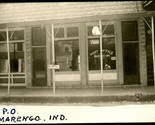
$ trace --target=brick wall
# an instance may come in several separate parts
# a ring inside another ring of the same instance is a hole
[[[147,85],[147,69],[146,54],[146,45],[145,30],[145,22],[141,19],[138,20],[139,35],[139,47],[140,61],[140,81],[142,85]]]
[[[32,52],[31,45],[32,47],[31,40],[31,28],[30,27],[26,27],[25,30],[25,42],[26,56],[25,61],[26,59],[26,83],[27,87],[31,86],[32,84],[32,60],[30,59],[32,59],[31,55],[32,57]]]

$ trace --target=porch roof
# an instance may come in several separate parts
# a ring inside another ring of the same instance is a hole
[[[1,3],[0,6],[0,24],[11,23],[20,22],[39,21],[49,20],[58,19],[70,19],[82,17],[86,17],[100,15],[108,15],[125,14],[132,13],[143,12],[142,3],[142,1],[113,1],[111,2],[63,2],[35,3]]]

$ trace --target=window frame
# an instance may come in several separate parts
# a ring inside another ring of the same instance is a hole
[[[122,37],[121,35],[122,39],[121,37],[123,43],[126,42],[126,43],[129,42],[138,42],[139,40],[139,35],[138,31],[139,33],[138,29],[139,31],[138,26],[138,21],[136,20],[121,20],[121,31]],[[136,34],[137,38],[134,40],[127,40],[125,39],[124,41],[123,36],[123,23],[131,23],[129,22],[133,23],[131,22],[136,22],[136,27],[137,25],[136,30],[137,31]]]
[[[89,67],[89,54],[88,56],[89,52],[89,48],[88,45],[89,39],[100,39],[100,35],[96,35],[96,36],[93,35],[89,36],[88,33],[88,26],[99,26],[99,23],[94,21],[95,22],[90,22],[86,23],[86,33],[87,47],[87,59],[88,61],[87,62],[88,72],[93,73],[97,72],[95,73],[97,73],[101,70],[90,70]],[[110,25],[114,25],[114,34],[112,35],[102,35],[102,39],[107,38],[114,38],[115,42],[115,50],[116,64],[116,69],[104,70],[103,68],[103,72],[110,72],[117,71],[117,51],[116,36],[117,38],[116,33],[116,25],[115,21],[112,21],[108,24]],[[103,21],[101,22],[102,26],[107,24],[107,21]],[[100,43],[99,44],[100,46]]]
[[[53,28],[64,28],[64,38],[55,38],[55,35],[54,38],[54,43],[57,41],[62,41],[73,40],[77,40],[79,43],[78,42],[79,46],[79,57],[80,55],[80,37],[79,26],[80,28],[79,24],[58,24],[53,26],[55,27]],[[69,27],[78,27],[78,36],[76,37],[67,37],[67,28]],[[63,74],[63,73],[67,74],[74,73],[72,74],[76,73],[75,74],[80,72],[80,68],[78,71],[59,71],[55,73],[58,74]],[[56,60],[56,55],[54,55],[54,56]]]
[[[31,37],[32,41],[32,48],[35,47],[46,47],[46,28],[42,28],[39,26],[34,26],[36,27],[32,27],[31,29],[31,33],[32,39]],[[43,44],[39,44],[33,43],[34,39],[33,41],[33,30],[32,32],[33,28],[39,28],[43,30],[45,30],[45,43]]]
[[[22,40],[9,40],[10,43],[23,42],[25,42],[25,28],[19,27],[21,28],[9,28],[8,31],[19,31],[23,30],[24,32],[24,39]],[[0,32],[7,32],[7,30],[5,29],[0,29]],[[7,42],[7,38],[6,41],[0,41],[0,43],[6,43]]]
[[[26,60],[25,62],[26,58],[26,51],[25,46],[26,48],[25,37],[25,28],[23,27],[10,27],[12,28],[8,28],[8,31],[18,31],[23,30],[24,34],[23,33],[24,37],[23,40],[9,40],[9,44],[10,44],[14,43],[12,44],[18,43],[16,44],[21,43],[23,43],[23,47],[24,59],[24,72],[10,72],[11,82],[10,80],[11,84],[16,85],[22,85],[20,84],[25,85],[26,83],[27,82],[18,83],[20,82],[14,82],[14,80],[22,78],[20,79],[24,79],[24,81],[26,81]],[[8,76],[9,72],[0,72],[0,79],[6,79],[4,80],[8,79]],[[5,41],[0,41],[0,44],[7,44],[7,37]],[[0,32],[7,32],[7,29],[6,28],[4,29],[0,29]],[[6,82],[2,83],[0,83],[2,85],[6,85]],[[10,60],[11,62],[11,59]]]
[[[54,28],[64,28],[64,37],[60,38],[56,38],[55,36],[55,32],[54,35],[54,39],[57,40],[68,40],[75,39],[79,39],[80,36],[79,31],[79,25],[77,24],[63,24],[57,25],[59,24],[55,25],[54,24]],[[68,37],[67,36],[67,28],[70,27],[77,27],[78,29],[78,36]]]

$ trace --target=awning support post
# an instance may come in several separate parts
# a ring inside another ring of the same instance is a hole
[[[155,43],[154,32],[154,17],[152,15],[151,19],[152,29],[152,48],[153,60],[153,64],[154,78],[154,92],[155,90],[155,46],[154,41]]]
[[[10,54],[9,41],[9,36],[8,27],[6,28],[7,42],[7,49],[8,63],[8,91],[7,93],[9,96],[10,92]]]
[[[52,65],[55,65],[55,56],[54,43],[54,25],[52,23],[51,27],[52,39]],[[53,94],[55,94],[55,69],[53,67],[52,71],[53,83]]]
[[[103,61],[102,48],[102,27],[101,20],[99,20],[99,24],[100,34],[100,60],[101,74],[101,94],[103,94],[104,85],[103,84]]]

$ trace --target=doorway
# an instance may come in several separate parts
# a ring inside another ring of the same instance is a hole
[[[124,65],[123,63],[124,71],[124,84],[140,84],[139,66],[139,54],[138,43],[123,43],[123,57]]]
[[[46,49],[44,48],[37,48],[33,49],[33,86],[46,86],[47,84],[46,65]]]
[[[47,85],[47,69],[46,52],[46,32],[45,28],[37,27],[33,27],[32,30],[32,57],[33,63],[32,61],[33,67],[33,78],[32,83],[33,81],[33,86],[38,86],[36,87],[45,86]]]

